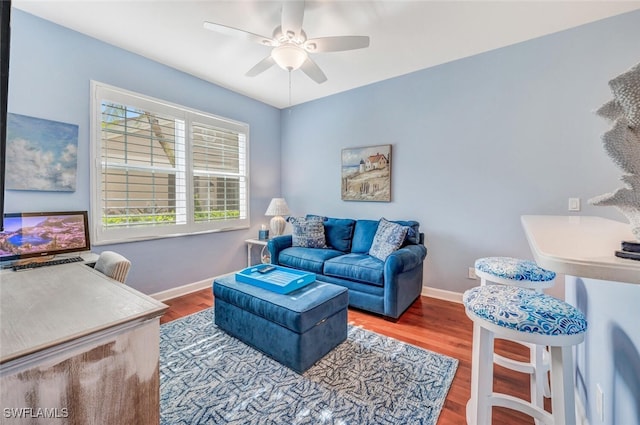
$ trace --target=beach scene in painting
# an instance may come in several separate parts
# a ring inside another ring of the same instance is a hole
[[[382,201],[387,202],[391,201],[390,193],[391,179],[391,144],[365,147],[342,149],[342,181],[341,188],[342,200],[357,201]]]
[[[62,191],[76,191],[76,186],[78,134],[78,126],[76,125],[36,118],[22,115],[9,113],[7,120],[6,177],[6,189],[15,190]]]

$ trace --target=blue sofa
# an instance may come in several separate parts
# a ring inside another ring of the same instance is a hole
[[[327,248],[312,248],[301,246],[293,246],[292,235],[277,236],[269,240],[268,247],[273,264],[316,273],[317,280],[342,286],[348,288],[349,302],[350,306],[382,315],[394,321],[421,295],[423,278],[423,263],[427,253],[424,243],[424,236],[419,230],[419,223],[415,221],[391,221],[408,228],[406,236],[399,249],[395,250],[383,261],[369,254],[379,224],[378,220],[362,220],[331,218],[322,217]]]

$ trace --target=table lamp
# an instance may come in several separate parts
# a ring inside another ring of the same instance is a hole
[[[290,214],[288,206],[284,198],[273,198],[270,203],[265,213],[266,216],[274,216],[270,221],[270,226],[271,236],[273,237],[283,234],[286,224],[286,220],[281,216]]]

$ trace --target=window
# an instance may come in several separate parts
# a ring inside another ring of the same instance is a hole
[[[91,204],[93,222],[92,229],[94,243],[101,244],[248,227],[248,125],[196,111],[92,81],[92,157],[95,162],[91,172],[93,193]]]

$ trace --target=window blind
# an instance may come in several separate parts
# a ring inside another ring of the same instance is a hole
[[[106,86],[94,82],[95,132],[94,155],[97,165],[93,184],[97,194],[92,211],[97,210],[94,243],[144,239],[170,235],[248,227],[248,126],[203,113]]]

